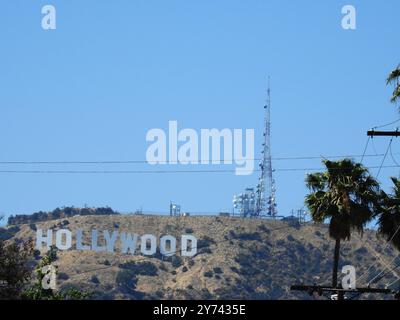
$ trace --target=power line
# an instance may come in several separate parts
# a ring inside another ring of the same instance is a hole
[[[170,164],[174,164],[169,162],[152,161],[142,160],[108,160],[104,161],[0,161],[0,165],[42,165],[46,164],[53,165],[85,164],[161,164],[165,165]],[[273,157],[272,160],[276,161],[299,160],[311,160],[324,159],[347,158],[354,158],[379,157],[385,154],[373,154],[365,155],[365,153],[361,155],[359,154],[338,155],[326,156],[306,156],[284,157]],[[233,162],[237,159],[213,159],[213,161],[218,162],[222,164],[228,162]],[[253,161],[260,161],[263,159],[257,158],[252,159],[246,159]]]
[[[392,236],[391,237],[386,243],[382,251],[386,249],[390,244],[390,243],[394,238],[396,235],[400,230],[400,224],[399,226]],[[374,264],[370,265],[370,266],[359,278],[358,276],[358,281],[359,281],[366,276],[371,269],[376,266],[379,262],[375,262]],[[389,265],[390,265],[395,261],[398,256],[391,261]],[[387,268],[386,266],[383,271],[379,274],[378,275],[378,276],[382,274]],[[368,281],[371,282],[372,280]]]
[[[364,159],[366,152],[368,148],[369,143],[371,139],[371,137],[368,137],[367,140],[366,146],[365,146],[363,154],[360,162],[362,163]]]
[[[376,149],[375,142],[374,144],[374,139],[371,139],[373,150],[375,153],[375,155],[378,155],[378,153]],[[380,156],[383,156],[385,154],[380,154]]]
[[[286,157],[272,158],[272,160],[305,160],[324,159],[331,159],[350,158],[360,158],[365,157],[363,158],[370,157],[380,157],[384,155],[385,154],[379,154],[375,153],[377,154],[367,154],[369,155],[361,154],[354,154],[342,155],[322,156],[324,155],[316,156],[308,156],[290,157]]]
[[[394,272],[398,267],[399,269],[400,265],[400,264],[396,265],[392,268],[389,270],[388,270],[383,273],[379,274],[370,281],[369,284],[371,284],[375,282],[378,282],[388,275],[389,273]],[[397,281],[400,280],[399,276],[398,278],[397,276]],[[395,261],[399,256],[398,256],[393,260]]]
[[[400,166],[400,165],[396,160],[394,157],[394,156],[392,152],[392,145],[390,145],[390,155],[392,160],[395,164]]]
[[[389,245],[400,230],[400,224],[397,229],[390,239],[388,240],[386,245],[384,249],[386,249],[388,245]],[[368,282],[371,283],[383,273],[387,267],[385,269],[371,280]],[[398,255],[390,262],[389,266],[390,265],[396,261],[396,259],[400,256]]]
[[[389,288],[399,281],[400,281],[400,277],[399,279],[397,279],[391,283],[385,286],[388,288]],[[396,266],[399,267],[400,265]]]
[[[189,173],[231,173],[237,171],[234,169],[227,169],[225,170],[0,170],[0,173],[31,174],[166,174]],[[243,170],[243,172],[256,172],[260,170]]]
[[[381,170],[385,161],[389,151],[391,147],[391,145],[393,141],[393,136],[390,141],[387,149],[382,161],[381,166],[380,166],[377,174],[376,177],[377,178],[379,177]]]
[[[383,125],[373,127],[372,129],[377,129],[386,127],[394,124],[400,122],[400,119],[398,119],[394,121]]]
[[[168,174],[191,173],[235,173],[237,169],[211,169],[209,170],[0,170],[0,174]],[[310,168],[282,168],[274,169],[274,171],[279,172],[309,171],[323,171],[327,168]],[[370,166],[365,168],[370,169],[376,169],[383,170],[381,169],[399,168],[399,165],[389,165],[385,166],[381,165],[379,166]],[[252,170],[241,170],[241,172],[253,173],[254,172],[260,172],[259,168]],[[346,170],[346,168],[333,168],[329,170]]]

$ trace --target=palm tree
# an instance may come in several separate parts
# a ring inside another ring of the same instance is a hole
[[[396,86],[391,99],[391,102],[394,103],[400,98],[400,67],[399,65],[396,69],[391,72],[387,80],[387,84],[393,84],[393,82]]]
[[[335,240],[332,280],[332,288],[338,288],[338,268],[339,262],[341,241],[350,239],[352,231],[355,230],[362,235],[365,226],[374,216],[374,210],[379,194],[379,184],[369,173],[367,169],[358,163],[354,163],[351,159],[345,159],[338,161],[334,161],[324,160],[323,163],[328,171],[306,175],[306,184],[311,193],[306,196],[305,202],[310,211],[313,221],[322,223],[329,219],[329,236]]]
[[[383,191],[381,191],[381,203],[378,209],[378,235],[382,236],[389,242],[391,242],[396,249],[400,250],[400,184],[400,180],[396,178],[392,177],[391,179],[394,185],[393,189],[393,194],[388,195]]]

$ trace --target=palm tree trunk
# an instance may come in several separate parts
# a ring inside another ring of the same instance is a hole
[[[338,288],[338,270],[340,254],[340,247],[341,243],[340,239],[336,239],[334,253],[334,260],[332,278],[332,287],[334,288]],[[342,300],[343,296],[342,294],[338,292],[338,299],[341,300]]]

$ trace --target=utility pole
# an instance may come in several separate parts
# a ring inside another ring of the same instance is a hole
[[[349,289],[337,288],[329,286],[307,285],[295,285],[290,287],[290,291],[300,291],[307,292],[312,297],[316,292],[320,297],[325,293],[332,293],[331,298],[335,297],[335,300],[343,300],[346,293],[350,293],[356,296],[369,293],[374,294],[383,294],[385,295],[392,294],[396,300],[400,300],[400,291],[396,291],[391,289],[387,289],[373,288],[369,287],[363,288]],[[398,129],[395,131],[376,131],[373,129],[367,132],[367,136],[372,138],[376,136],[399,137],[400,133]],[[391,204],[396,205],[400,204],[400,199],[391,199],[386,202]]]

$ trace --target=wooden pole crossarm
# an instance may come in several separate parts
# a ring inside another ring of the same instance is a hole
[[[370,137],[378,136],[382,136],[399,137],[400,136],[400,132],[398,130],[394,131],[379,131],[371,130],[367,132],[367,135]]]
[[[315,286],[301,285],[295,285],[290,287],[290,290],[295,291],[305,291],[313,293],[316,292],[333,292],[354,293],[372,293],[391,294],[395,293],[394,291],[390,289],[368,288],[346,289],[330,287],[331,286],[321,286],[313,285]]]

